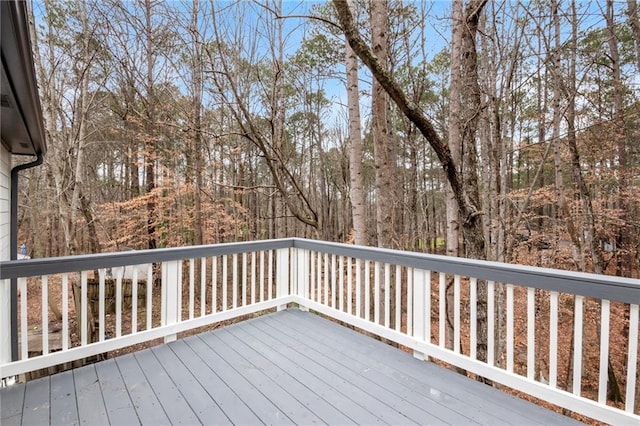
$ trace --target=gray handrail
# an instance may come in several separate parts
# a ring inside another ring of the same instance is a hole
[[[281,239],[147,250],[0,262],[0,279],[4,279],[78,271],[146,263],[156,263],[165,261],[286,248],[298,248],[338,255],[388,263],[427,270],[531,287],[633,304],[640,304],[640,280],[636,279],[559,270],[553,269],[421,253],[294,238]]]
[[[369,260],[401,265],[421,269],[476,278],[561,292],[633,304],[640,304],[640,280],[621,277],[577,272],[464,258],[370,247],[366,247],[301,239],[295,239],[294,247],[351,257],[365,258]]]
[[[122,266],[161,262],[175,260],[222,255],[254,251],[271,250],[292,247],[293,243],[291,239],[279,239],[245,242],[223,243],[219,244],[148,250],[135,250],[122,252],[93,254],[0,262],[0,280],[4,279],[90,270]]]

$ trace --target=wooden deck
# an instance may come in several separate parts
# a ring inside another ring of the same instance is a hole
[[[572,424],[573,420],[441,368],[431,363],[418,361],[409,354],[312,314],[290,309],[77,369],[0,390],[1,425],[74,424],[322,424],[535,424]]]

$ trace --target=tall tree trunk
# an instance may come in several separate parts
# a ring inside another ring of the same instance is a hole
[[[622,276],[631,277],[632,263],[632,243],[630,235],[630,227],[628,223],[629,208],[627,200],[628,182],[628,163],[626,129],[624,113],[624,85],[622,81],[621,72],[620,56],[618,48],[618,40],[615,29],[613,0],[607,0],[607,8],[605,14],[607,37],[614,89],[613,95],[614,117],[614,136],[616,143],[618,162],[618,169],[619,189],[617,203],[620,210],[620,225],[617,237],[617,248],[622,250],[622,255],[618,257],[618,274]],[[638,19],[637,8],[636,9],[636,20]]]
[[[465,23],[463,13],[463,0],[454,0],[452,6],[452,26],[451,63],[449,96],[448,140],[453,162],[461,167],[462,126],[461,122],[462,100],[461,96],[462,74],[462,42]],[[446,228],[446,256],[460,256],[459,244],[460,236],[459,222],[460,218],[455,196],[450,184],[447,182],[445,196]],[[454,304],[453,281],[451,278],[447,284],[446,293],[447,317],[447,347],[451,349],[454,345],[454,331],[453,326]]]
[[[563,116],[562,101],[563,77],[560,73],[560,51],[562,47],[560,39],[560,34],[561,28],[559,14],[559,6],[557,0],[553,0],[552,4],[553,34],[553,47],[550,64],[552,79],[553,77],[553,131],[552,138],[554,167],[555,187],[557,199],[558,210],[556,213],[556,217],[559,222],[565,222],[570,237],[574,248],[574,258],[580,266],[581,270],[585,270],[585,257],[581,238],[577,230],[566,199],[564,183],[564,176],[562,167],[560,129]],[[565,226],[558,226],[558,238],[562,240]]]
[[[567,141],[571,156],[572,171],[579,193],[582,204],[583,212],[585,218],[584,241],[584,245],[591,258],[594,272],[598,274],[603,273],[603,269],[602,260],[596,242],[596,235],[595,222],[590,190],[587,185],[583,176],[578,148],[576,138],[576,97],[577,93],[576,84],[576,63],[578,28],[578,19],[575,0],[571,0],[572,15],[571,26],[572,30],[570,42],[570,51],[571,53],[568,78],[564,80],[559,77],[558,82],[567,81],[563,86],[567,102],[567,106],[565,115],[567,124]]]
[[[635,48],[636,52],[636,64],[638,72],[640,72],[640,15],[637,0],[627,0],[627,10],[628,20],[631,27],[634,40]]]
[[[481,94],[478,79],[478,62],[476,44],[476,38],[480,17],[487,0],[470,0],[465,7],[464,15],[465,23],[462,33],[462,72],[461,76],[462,90],[461,94],[463,109],[462,145],[463,149],[462,161],[463,187],[472,205],[480,206],[480,195],[478,177],[476,138],[481,110]],[[486,281],[478,279],[477,340],[477,358],[486,362],[487,358],[487,292]],[[464,229],[465,257],[480,259],[486,259],[486,249],[481,215],[476,220],[472,229]]]
[[[192,133],[191,149],[187,151],[191,158],[186,161],[192,165],[193,187],[193,245],[204,245],[202,210],[203,172],[202,111],[203,75],[202,56],[203,52],[199,24],[199,17],[200,7],[199,0],[192,1],[190,28],[191,42],[191,86],[192,102],[191,121]],[[202,281],[202,269],[196,266],[194,276],[195,283]],[[200,304],[204,303],[207,294],[199,294]]]
[[[615,31],[613,0],[607,0],[606,22],[610,55],[614,80],[614,122],[618,131],[623,133],[617,135],[617,145],[620,171],[619,176],[620,188],[627,189],[627,163],[624,113],[623,108],[623,87],[621,77],[620,62]],[[595,273],[603,273],[602,260],[597,246],[595,242],[596,236],[594,215],[591,200],[590,192],[582,176],[580,165],[580,160],[575,139],[575,126],[573,126],[573,137],[569,140],[573,155],[573,163],[578,186],[584,206],[587,222],[586,238],[591,254]],[[611,361],[611,354],[608,354],[608,399],[622,403],[623,399]],[[629,244],[629,235],[627,221],[627,208],[626,197],[622,194],[620,202],[622,224],[620,228],[618,242],[623,247]],[[631,277],[631,255],[627,254],[623,263],[623,270]],[[573,41],[577,40],[577,17],[575,11],[575,0],[572,0],[572,8],[574,12]],[[575,104],[572,112],[571,118],[575,118]],[[600,340],[600,325],[597,328]],[[574,84],[575,78],[570,80],[570,84]]]
[[[351,200],[353,225],[355,236],[355,244],[360,245],[367,245],[366,219],[363,178],[362,171],[362,155],[363,147],[361,133],[361,119],[359,101],[360,103],[358,79],[358,58],[347,41],[345,44],[345,57],[347,84],[347,95],[349,118],[349,139],[350,143],[349,154],[350,188],[350,196]],[[350,9],[352,0],[348,0]]]
[[[282,25],[282,20],[278,21],[276,33],[272,42],[272,70],[274,77],[271,104],[272,126],[271,143],[276,152],[282,152],[284,141],[285,113],[284,96],[284,51]],[[286,214],[286,207],[287,197],[286,190],[283,189],[281,196],[285,198],[283,204],[281,197],[276,197],[275,212],[275,216],[272,220],[276,222],[276,237],[280,232],[282,237],[287,235],[282,233],[285,231],[287,221]],[[274,0],[277,15],[281,15],[282,5],[282,0]]]
[[[203,90],[202,83],[203,74],[202,59],[202,48],[199,30],[199,0],[194,0],[192,5],[191,24],[193,51],[192,66],[193,116],[193,141],[192,160],[194,167],[194,245],[203,245],[202,202],[201,192],[203,187],[202,166],[202,94]],[[197,282],[200,277],[196,277]]]
[[[156,249],[156,204],[154,192],[155,187],[156,133],[154,128],[155,124],[155,105],[154,74],[155,65],[154,50],[153,25],[152,20],[152,4],[151,0],[145,0],[144,5],[145,9],[146,75],[146,89],[145,152],[146,162],[145,166],[146,188],[148,199],[146,206],[147,210],[147,248],[152,249]]]
[[[382,65],[373,52],[369,49],[360,36],[354,24],[353,18],[349,10],[346,0],[333,0],[341,26],[346,37],[354,51],[371,71],[377,80],[394,101],[400,110],[418,129],[436,153],[455,196],[460,214],[465,245],[467,255],[479,259],[485,259],[485,244],[481,216],[477,202],[477,188],[469,190],[465,187],[457,165],[452,159],[450,148],[437,133],[432,123],[417,106],[410,101],[399,85]],[[477,354],[479,359],[486,360],[486,290],[480,286],[479,291],[478,312],[479,329]],[[471,12],[467,15],[471,20],[471,25],[481,12],[487,0],[472,1],[472,8],[466,8]]]
[[[389,132],[388,120],[389,108],[386,92],[381,84],[374,78],[372,84],[372,132],[374,147],[376,194],[377,245],[381,247],[392,248],[396,246],[394,231],[394,226],[397,219],[394,214],[396,202],[393,185],[396,165],[395,150]],[[371,2],[371,36],[372,50],[384,70],[388,70],[388,5],[387,0],[378,0]]]
[[[461,165],[461,144],[462,140],[461,127],[461,111],[462,107],[461,100],[462,58],[462,34],[465,24],[463,14],[463,5],[462,0],[454,0],[452,6],[452,31],[451,54],[451,69],[449,94],[448,142],[451,153],[452,160],[456,165]],[[460,219],[456,199],[451,184],[447,182],[446,189],[446,201],[445,205],[446,215],[446,254],[450,256],[460,256],[459,245],[460,232],[459,223]]]
[[[78,247],[76,222],[76,215],[81,206],[81,195],[85,206],[83,209],[84,216],[88,221],[92,221],[89,208],[90,203],[83,194],[85,159],[85,152],[87,140],[87,112],[89,105],[89,100],[88,87],[89,81],[91,56],[89,44],[89,35],[87,24],[87,18],[86,1],[84,0],[80,3],[79,12],[82,29],[82,63],[84,67],[79,84],[80,88],[80,97],[78,107],[79,112],[78,117],[79,121],[77,125],[78,129],[75,138],[76,149],[74,179],[70,210],[70,223],[72,227],[71,237],[71,241],[67,241],[67,246],[70,254],[74,254]],[[88,228],[94,232],[90,239],[97,242],[96,228],[92,226]]]
[[[372,132],[374,148],[376,198],[377,242],[378,247],[393,248],[399,248],[399,240],[396,231],[396,227],[399,222],[398,207],[398,185],[401,185],[397,167],[397,154],[395,146],[395,141],[390,133],[388,94],[374,75],[372,83]],[[372,51],[377,58],[382,68],[388,71],[389,42],[388,0],[378,0],[370,3],[371,11],[371,35]],[[379,292],[378,309],[380,313],[380,322],[384,318],[386,290],[382,285]],[[382,284],[387,278],[393,283],[389,290],[392,295],[395,291],[395,282],[389,277],[385,277],[385,271],[381,268],[379,279]],[[394,310],[394,302],[389,309]]]

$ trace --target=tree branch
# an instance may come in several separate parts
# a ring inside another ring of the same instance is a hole
[[[443,168],[454,193],[461,215],[465,222],[474,221],[479,208],[472,204],[464,190],[461,177],[452,158],[449,147],[436,132],[434,127],[422,111],[408,99],[399,85],[382,66],[375,55],[362,39],[356,28],[346,0],[333,0],[337,15],[344,32],[345,36],[353,50],[369,69],[377,80],[396,104],[400,110],[419,130],[434,150]]]

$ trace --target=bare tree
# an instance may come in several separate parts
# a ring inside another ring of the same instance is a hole
[[[350,188],[350,195],[352,207],[352,217],[355,236],[355,244],[362,245],[367,245],[367,239],[365,210],[364,187],[362,172],[362,152],[363,148],[362,144],[361,129],[360,100],[358,78],[358,60],[356,55],[347,41],[345,44],[345,61],[346,67],[349,131],[349,139],[350,143],[349,154]],[[352,0],[349,0],[349,7],[352,8]]]
[[[80,248],[78,221],[79,214],[85,220],[90,252],[97,252],[101,249],[93,215],[90,195],[85,186],[87,163],[86,159],[89,139],[89,112],[96,104],[96,94],[89,93],[89,83],[95,74],[97,50],[96,44],[92,42],[94,29],[90,25],[87,14],[87,1],[83,0],[75,12],[62,5],[44,4],[47,23],[47,34],[40,39],[48,47],[39,52],[46,52],[48,60],[44,60],[39,53],[35,55],[36,70],[41,81],[55,81],[56,83],[44,88],[42,100],[45,112],[45,124],[52,149],[46,163],[53,175],[59,200],[56,204],[59,210],[59,219],[63,230],[65,253],[74,255]],[[77,26],[70,28],[61,28],[56,17],[60,15],[65,16],[69,19],[73,16]],[[65,66],[59,65],[57,56],[62,51],[69,62]],[[33,38],[37,47],[39,42],[37,32],[32,28]],[[69,40],[80,41],[76,44],[69,43]]]
[[[204,244],[203,235],[202,205],[203,171],[202,134],[203,129],[202,122],[203,78],[203,43],[201,37],[199,26],[199,0],[194,0],[192,4],[190,30],[192,50],[191,61],[192,89],[192,149],[189,151],[192,156],[191,160],[193,164],[194,186],[194,244],[199,245]]]
[[[637,71],[640,72],[640,18],[639,9],[638,5],[637,0],[627,0],[627,13],[629,25],[631,26],[632,31],[635,45],[636,53],[636,61]]]
[[[354,51],[371,71],[376,79],[394,101],[400,110],[419,130],[434,150],[441,163],[448,181],[452,189],[457,203],[461,218],[467,256],[480,259],[485,258],[485,244],[481,217],[482,213],[478,208],[478,188],[468,188],[464,185],[473,184],[474,180],[470,179],[463,180],[457,164],[453,160],[449,146],[443,140],[436,131],[432,123],[421,110],[411,103],[402,89],[363,41],[354,24],[353,18],[345,0],[333,0],[340,23],[347,39]],[[479,359],[486,359],[486,288],[479,287],[478,313],[479,330],[477,354]],[[478,20],[486,1],[471,1],[467,6],[466,11],[467,24],[476,29]],[[472,125],[465,130],[469,136],[475,138]],[[471,115],[479,113],[472,108],[479,104],[479,100],[471,104]],[[467,48],[473,49],[475,44],[472,40]],[[470,67],[472,67],[472,60],[468,58]],[[473,97],[480,92],[472,92]],[[473,30],[470,36],[475,37]],[[465,72],[472,72],[471,68]]]
[[[374,145],[374,151],[376,178],[376,222],[378,247],[396,247],[394,231],[396,216],[394,212],[397,207],[393,182],[396,175],[396,152],[393,141],[389,132],[389,108],[385,89],[375,77],[372,83],[372,134]],[[381,68],[388,73],[388,57],[389,53],[388,30],[388,7],[387,0],[371,1],[371,34],[372,52],[376,57]]]
[[[461,96],[462,62],[462,40],[465,23],[463,17],[463,0],[454,0],[452,4],[452,29],[451,52],[451,70],[449,94],[448,140],[451,151],[452,161],[456,164],[461,165],[461,143],[462,139],[461,128],[461,117],[462,101]],[[460,230],[459,225],[460,217],[455,195],[450,184],[447,184],[446,197],[446,254],[450,256],[459,256],[459,250]]]
[[[284,124],[285,116],[283,92],[284,88],[283,37],[281,30],[276,30],[275,39],[270,40],[270,53],[271,79],[264,78],[257,69],[244,59],[233,53],[233,45],[246,43],[241,34],[234,40],[224,38],[222,25],[216,16],[215,6],[212,12],[214,41],[207,46],[205,50],[210,64],[215,64],[214,71],[208,74],[224,103],[229,106],[229,111],[241,133],[242,137],[251,142],[261,153],[278,192],[289,211],[301,222],[315,229],[319,226],[318,215],[302,184],[295,176],[289,165],[289,160],[284,140]],[[269,124],[267,133],[260,125],[250,106],[251,98],[241,88],[238,74],[234,74],[242,65],[245,69],[241,70],[257,79],[258,90],[267,95],[269,116],[267,118]],[[249,58],[255,61],[257,52],[257,40],[247,41]],[[272,203],[273,219],[283,216]],[[285,227],[281,226],[277,232],[283,232]],[[274,220],[273,227],[278,222]]]
[[[606,38],[608,47],[613,83],[613,119],[618,132],[615,136],[619,168],[620,189],[617,202],[621,211],[621,224],[617,238],[617,244],[623,253],[619,259],[618,265],[619,273],[623,276],[630,276],[632,260],[631,251],[631,243],[629,233],[627,196],[625,192],[628,187],[628,154],[624,105],[624,97],[625,87],[622,80],[621,61],[618,45],[618,38],[615,31],[614,10],[613,0],[607,0],[604,15],[606,22]],[[636,7],[636,20],[638,19]]]
[[[461,95],[463,34],[466,25],[463,14],[463,0],[454,0],[452,4],[452,28],[449,103],[448,130],[448,139],[453,162],[459,167],[463,164],[461,160],[462,136],[462,104],[463,100]],[[459,212],[454,193],[450,184],[447,184],[445,196],[446,222],[446,255],[451,256],[460,256],[459,242],[460,241]],[[454,345],[453,317],[454,313],[454,296],[453,279],[451,278],[447,284],[446,292],[447,304],[447,346],[452,349]]]

